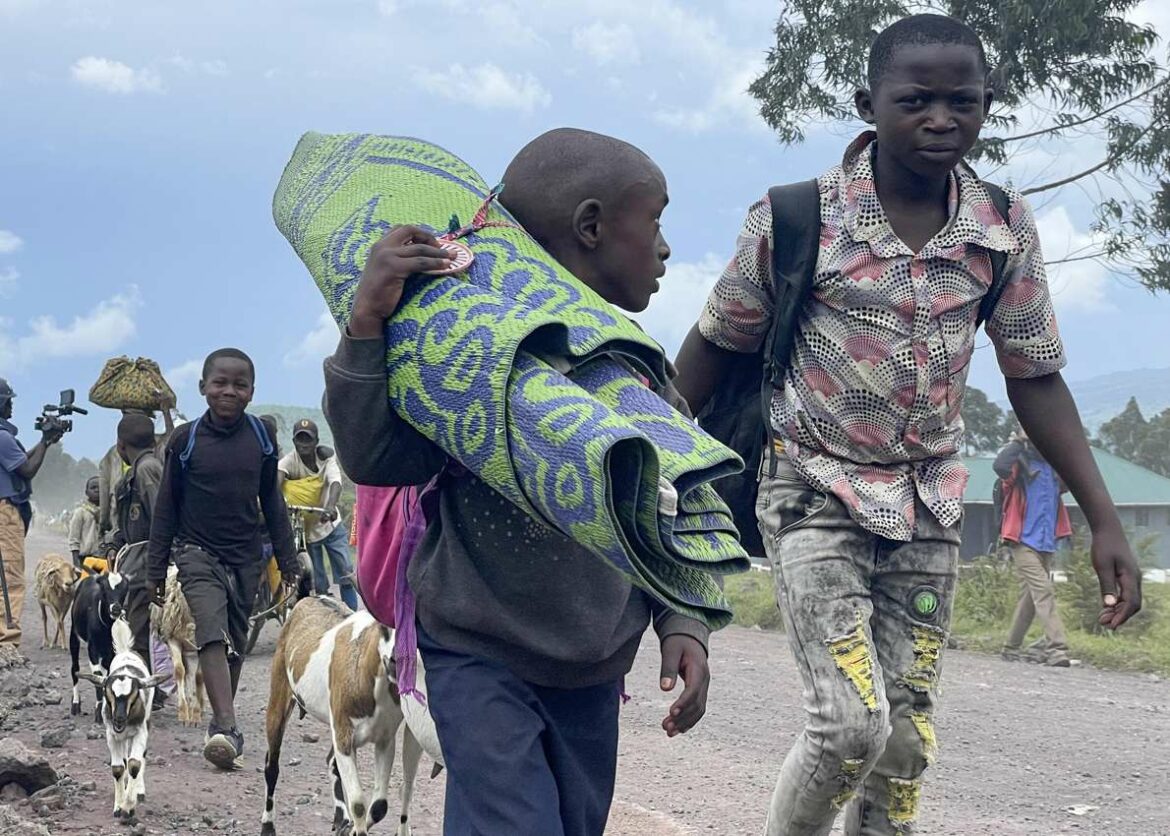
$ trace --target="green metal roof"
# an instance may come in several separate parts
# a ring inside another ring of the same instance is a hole
[[[1115,504],[1121,506],[1170,506],[1170,479],[1162,476],[1099,448],[1093,447],[1092,452]],[[970,472],[970,477],[965,496],[965,503],[990,503],[996,477],[992,468],[994,457],[963,458]],[[1066,495],[1067,504],[1076,505],[1071,495]]]

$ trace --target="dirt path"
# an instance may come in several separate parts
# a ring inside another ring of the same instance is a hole
[[[1100,836],[1156,836],[1169,833],[1170,684],[1151,678],[1084,669],[1052,670],[1007,663],[978,654],[951,651],[946,660],[944,706],[938,724],[943,753],[924,791],[920,833],[944,836],[1091,833]],[[610,833],[622,836],[674,836],[678,834],[758,834],[781,759],[800,727],[799,691],[784,636],[734,628],[719,633],[712,641],[713,679],[708,716],[688,737],[668,742],[658,726],[670,700],[656,692],[657,658],[649,639],[626,686],[634,699],[623,710],[619,775]],[[227,775],[214,772],[200,758],[201,731],[179,727],[171,705],[152,723],[148,797],[141,809],[138,834],[258,833],[263,799],[263,718],[269,663],[276,632],[270,627],[245,667],[239,713],[247,737],[246,770]],[[104,740],[87,740],[93,704],[92,689],[82,691],[85,710],[65,748],[47,752],[52,764],[81,783],[96,781],[96,789],[45,820],[53,834],[125,834],[132,831],[109,817],[112,797]],[[306,742],[305,734],[328,735],[327,730],[309,720],[289,725],[278,801],[281,834],[328,834],[331,806],[323,761],[327,744]],[[68,653],[42,650],[39,610],[31,600],[25,615],[26,651],[35,663],[60,674],[61,692],[68,694]],[[443,780],[421,777],[412,813],[414,834],[440,834]],[[41,730],[69,723],[67,695],[63,705],[23,710],[15,737],[38,747]],[[36,532],[29,542],[30,566],[45,551],[61,549],[59,537]],[[373,832],[393,833],[390,818]]]

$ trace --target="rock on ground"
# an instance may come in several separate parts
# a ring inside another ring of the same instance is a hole
[[[31,794],[57,783],[59,779],[57,774],[44,756],[34,752],[18,740],[11,738],[0,739],[0,787],[13,783],[19,784],[26,792]]]

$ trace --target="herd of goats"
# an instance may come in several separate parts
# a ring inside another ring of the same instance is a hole
[[[330,726],[332,744],[327,758],[334,802],[333,832],[347,836],[361,836],[388,814],[388,786],[395,757],[398,728],[402,727],[403,777],[398,836],[410,836],[409,812],[417,770],[423,751],[434,760],[436,775],[443,763],[434,727],[424,702],[403,708],[414,696],[399,697],[393,652],[394,631],[363,611],[355,613],[329,596],[306,596],[288,607],[272,660],[271,681],[266,716],[265,800],[261,836],[275,836],[274,798],[284,731],[294,709]],[[48,554],[41,559],[35,573],[34,592],[41,608],[46,646],[64,648],[65,620],[72,615],[68,630],[72,680],[72,715],[81,714],[80,679],[95,685],[94,721],[104,724],[114,782],[113,816],[120,819],[132,818],[146,792],[145,771],[153,693],[171,674],[152,675],[146,660],[133,650],[131,631],[124,612],[128,582],[115,571],[87,575],[62,556]],[[170,569],[163,607],[151,606],[152,627],[168,647],[174,667],[178,720],[186,726],[201,725],[204,707],[193,621],[174,567]],[[367,795],[357,768],[356,751],[372,743],[374,750],[373,789]],[[82,643],[87,647],[89,671],[80,671],[79,656]],[[49,613],[56,621],[53,638],[49,639]],[[423,670],[417,659],[421,692]]]

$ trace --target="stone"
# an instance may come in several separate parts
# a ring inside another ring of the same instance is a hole
[[[4,738],[0,743],[0,787],[10,783],[18,783],[30,794],[57,783],[59,776],[43,756],[35,753],[14,738]]]
[[[314,744],[319,742],[320,738],[319,734],[311,732],[307,732],[302,735],[302,741],[306,743]]]
[[[19,815],[9,806],[0,805],[0,831],[7,836],[51,836],[51,832],[43,825],[29,820]]]
[[[49,749],[56,749],[63,748],[67,743],[73,730],[68,726],[61,726],[42,730],[40,740],[42,748]]]

